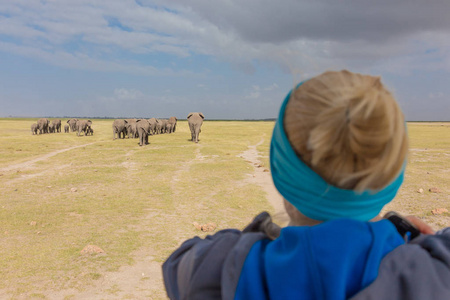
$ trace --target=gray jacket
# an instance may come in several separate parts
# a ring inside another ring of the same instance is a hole
[[[244,231],[230,229],[220,231],[212,236],[208,236],[204,239],[196,237],[185,242],[171,255],[163,265],[163,274],[167,295],[172,299],[233,299],[242,267],[249,252],[254,243],[262,239],[275,239],[279,231],[270,220],[268,213],[259,215]],[[416,238],[409,243],[399,246],[385,256],[381,262],[377,278],[367,287],[355,295],[352,299],[356,300],[369,299],[385,299],[450,300],[450,227],[434,235],[422,235]]]
[[[355,296],[352,300],[373,299],[417,299],[450,300],[450,227],[441,231],[434,235],[421,235],[407,244],[401,245],[391,252],[383,259],[379,269],[379,274],[374,282]]]

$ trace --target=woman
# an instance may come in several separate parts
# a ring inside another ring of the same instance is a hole
[[[282,105],[273,133],[270,152],[271,172],[276,187],[285,200],[285,206],[290,219],[289,226],[280,230],[271,222],[269,214],[261,214],[243,232],[231,229],[221,231],[204,239],[196,238],[187,241],[169,257],[162,267],[168,296],[173,299],[349,299],[450,299],[450,230],[432,236],[433,230],[417,218],[410,217],[409,221],[394,214],[384,220],[378,215],[383,207],[394,198],[403,181],[408,144],[404,118],[394,98],[384,87],[379,78],[345,71],[325,73],[300,84],[289,93]]]

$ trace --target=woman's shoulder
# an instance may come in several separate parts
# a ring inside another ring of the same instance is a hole
[[[378,275],[376,279],[373,283],[356,295],[353,299],[357,300],[364,299],[450,299],[450,287],[448,283],[450,282],[450,228],[447,228],[433,235],[422,235],[408,243],[395,249],[387,255],[381,262]]]

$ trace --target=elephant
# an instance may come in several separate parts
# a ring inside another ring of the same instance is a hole
[[[158,120],[155,118],[150,118],[152,119],[148,119],[148,121],[150,125],[150,130],[151,134],[156,134],[156,127],[158,123]]]
[[[56,128],[54,123],[50,123],[48,126],[48,132],[50,133],[54,133]]]
[[[173,128],[173,124],[169,123],[167,123],[166,126],[166,131],[167,133],[171,133]]]
[[[167,123],[172,125],[170,127],[168,134],[169,133],[175,132],[176,128],[177,120],[177,118],[172,116],[173,117],[170,117]]]
[[[69,126],[67,123],[64,127],[65,133],[69,133]]]
[[[160,134],[161,132],[162,123],[161,119],[156,119],[157,121],[155,131],[156,134]]]
[[[77,136],[81,136],[80,135],[83,130],[85,136],[86,136],[86,132],[88,131],[92,124],[92,121],[90,120],[78,120],[76,123]]]
[[[112,125],[113,133],[113,140],[117,139],[115,138],[116,134],[117,134],[117,138],[121,139],[121,135],[122,133],[122,138],[124,139],[127,133],[127,127],[126,127],[128,123],[127,120],[119,119],[114,120],[114,121]]]
[[[52,121],[52,124],[56,125],[55,126],[55,131],[53,132],[57,132],[60,133],[61,131],[61,121],[60,119],[56,119]]]
[[[160,132],[161,134],[166,133],[166,128],[168,120],[164,119],[162,119],[160,120],[161,124],[161,130]]]
[[[204,119],[204,115],[202,113],[198,112],[191,112],[187,117],[188,122],[191,133],[191,140],[195,142],[196,143],[198,143],[198,138],[201,131],[201,127]]]
[[[92,127],[88,127],[87,132],[86,130],[86,135],[93,135],[94,131]]]
[[[40,134],[44,133],[48,133],[49,120],[46,118],[42,118],[37,121],[39,132]]]
[[[31,129],[32,135],[37,135],[38,133],[38,125],[37,123],[33,123],[31,126]]]
[[[76,131],[76,124],[78,120],[79,119],[73,118],[71,119],[70,119],[66,122],[69,124],[70,128],[72,131],[72,132]]]
[[[137,124],[136,124],[139,137],[139,145],[141,146],[149,144],[148,141],[148,135],[151,135],[151,126],[148,120],[144,119],[140,119],[142,120],[137,120]]]
[[[128,138],[136,138],[137,136],[137,129],[136,127],[137,119],[128,119],[124,120],[127,121],[126,129],[128,133]]]

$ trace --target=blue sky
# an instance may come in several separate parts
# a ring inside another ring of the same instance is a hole
[[[408,120],[450,120],[450,17],[450,0],[417,1],[323,0],[312,1],[300,0],[246,0],[174,0],[170,1],[148,0],[107,0],[103,1],[73,0],[46,1],[42,0],[0,1],[0,117],[12,116],[169,117],[185,118],[190,111],[201,111],[209,119],[275,118],[281,101],[295,83],[328,70],[342,69],[382,76],[384,84],[395,94]]]

